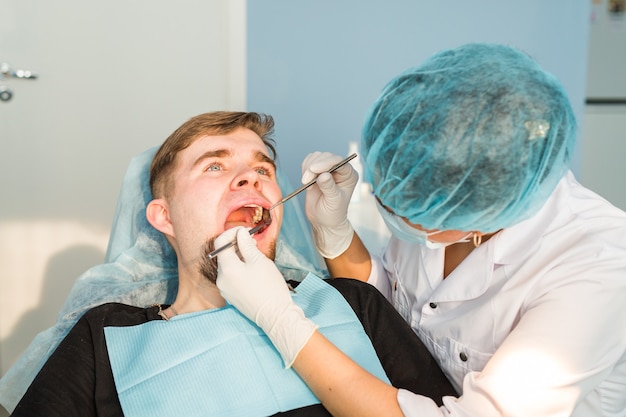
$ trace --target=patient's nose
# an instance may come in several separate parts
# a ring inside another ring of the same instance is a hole
[[[232,184],[233,188],[240,188],[250,186],[256,189],[259,189],[261,185],[258,172],[255,169],[249,168],[242,170],[234,179]]]

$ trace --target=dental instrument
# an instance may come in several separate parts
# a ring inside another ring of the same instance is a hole
[[[269,210],[264,210],[263,213],[262,218],[257,226],[254,227],[249,230],[249,234],[252,236],[258,232],[271,224],[272,219]],[[220,252],[233,246],[237,243],[235,239],[208,254],[208,258],[211,259],[218,255]]]
[[[261,223],[249,230],[249,234],[252,236],[269,225],[272,221],[270,211],[276,207],[284,203],[310,187],[317,181],[318,176],[286,196],[263,212]],[[330,168],[327,172],[331,173],[344,165],[356,157],[357,153],[353,153],[346,158]],[[224,250],[229,248],[236,244],[236,240],[234,240],[211,252],[208,256],[210,260]]]

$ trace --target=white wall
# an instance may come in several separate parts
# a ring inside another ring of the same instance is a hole
[[[0,62],[10,61],[15,67],[25,67],[40,74],[36,81],[4,80],[14,93],[13,101],[0,104],[0,200],[0,344],[0,375],[4,373],[38,332],[52,325],[73,281],[89,267],[102,262],[122,178],[132,156],[160,143],[185,120],[202,112],[228,109],[245,110],[245,0],[183,0],[176,2],[157,0],[90,2],[71,0],[45,2],[0,0]]]

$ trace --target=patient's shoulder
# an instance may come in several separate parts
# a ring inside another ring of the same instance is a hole
[[[141,307],[133,306],[121,303],[110,302],[92,308],[85,313],[83,320],[87,321],[91,324],[99,327],[120,326],[129,326],[141,324],[153,320],[158,320],[162,319],[158,315],[158,306]]]

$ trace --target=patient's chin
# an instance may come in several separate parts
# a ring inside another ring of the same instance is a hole
[[[209,258],[210,253],[215,250],[215,237],[208,240],[204,245],[202,251],[203,252],[199,266],[200,272],[207,280],[213,284],[216,284],[218,264],[218,257]],[[276,240],[270,243],[267,249],[263,251],[266,256],[273,261],[275,260],[276,252]],[[236,246],[235,249],[240,258],[242,258]]]
[[[211,238],[203,245],[202,255],[199,268],[202,275],[211,283],[215,284],[217,279],[217,257],[209,258],[209,254],[215,249],[214,241],[215,243],[215,238]]]
[[[276,254],[276,241],[273,241],[270,245],[265,253],[266,256],[273,261],[275,260]]]

